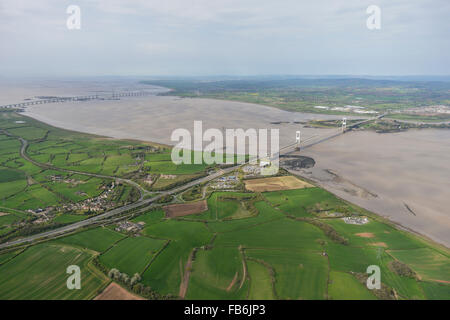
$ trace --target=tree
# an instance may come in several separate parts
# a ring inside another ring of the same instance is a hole
[[[120,273],[118,269],[114,268],[113,268],[109,271],[108,276],[112,279],[119,279],[121,274]]]
[[[130,281],[130,280],[129,276],[125,273],[122,273],[120,276],[120,281],[124,282],[123,283],[128,285]]]
[[[133,292],[140,294],[142,291],[144,286],[140,283],[138,283],[134,285],[132,289],[133,289]]]
[[[137,273],[135,273],[131,279],[130,281],[130,285],[132,286],[137,283],[141,280],[141,276]]]

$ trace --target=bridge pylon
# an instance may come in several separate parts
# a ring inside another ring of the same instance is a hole
[[[301,136],[301,132],[300,131],[296,131],[296,148],[294,148],[298,151],[300,151]]]
[[[342,132],[345,132],[346,131],[347,123],[347,118],[345,117],[343,117],[342,124]]]

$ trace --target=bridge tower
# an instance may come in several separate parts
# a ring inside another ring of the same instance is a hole
[[[345,117],[343,117],[342,124],[342,132],[345,132],[347,124],[347,118]]]
[[[296,150],[299,151],[300,149],[301,137],[301,133],[300,131],[296,131]]]

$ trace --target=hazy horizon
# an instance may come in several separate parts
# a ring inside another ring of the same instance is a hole
[[[0,35],[3,47],[0,51],[0,74],[4,77],[37,77],[136,76],[170,77],[232,75],[240,76],[249,75],[387,75],[391,76],[450,75],[450,42],[447,34],[450,26],[450,1],[435,0],[432,5],[424,1],[353,0],[339,1],[324,0],[319,3],[294,0],[275,1],[235,0],[224,1],[204,0],[189,2],[178,0],[159,1],[126,0],[43,0],[36,2],[17,0],[3,0],[0,4]],[[370,15],[366,11],[370,5],[377,5],[381,10],[379,30],[369,30],[365,24]],[[68,30],[66,23],[71,14],[65,11],[72,4],[80,7],[80,30]]]

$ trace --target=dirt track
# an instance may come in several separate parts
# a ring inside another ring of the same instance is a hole
[[[179,296],[184,299],[187,292],[188,287],[189,283],[190,275],[192,269],[193,259],[196,249],[193,249],[189,257],[185,267],[184,274],[184,276],[182,273],[182,278],[180,283]]]
[[[117,284],[113,282],[104,290],[104,291],[94,298],[94,300],[145,300],[144,298],[140,297],[129,292]]]

